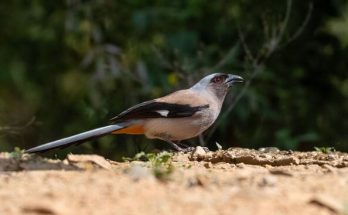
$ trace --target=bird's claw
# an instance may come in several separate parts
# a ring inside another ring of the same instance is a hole
[[[185,148],[182,148],[178,151],[186,153],[195,151],[196,149],[196,147],[189,147]],[[209,152],[210,150],[206,147],[201,147],[205,152]]]
[[[186,153],[188,152],[191,152],[195,150],[195,147],[188,147],[186,148],[182,148],[178,151]]]

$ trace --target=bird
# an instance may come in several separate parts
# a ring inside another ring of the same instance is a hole
[[[74,144],[78,144],[110,134],[119,134],[144,135],[150,139],[160,139],[170,144],[176,151],[185,151],[184,145],[179,141],[190,139],[199,135],[209,128],[215,121],[219,114],[228,91],[234,83],[243,82],[244,80],[241,76],[223,73],[213,73],[204,77],[190,88],[177,91],[165,96],[151,100],[143,102],[127,109],[111,119],[108,125],[44,144],[25,150],[26,153],[34,153],[43,152],[58,148],[64,148]]]

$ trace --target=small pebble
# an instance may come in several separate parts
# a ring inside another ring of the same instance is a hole
[[[276,177],[269,175],[265,175],[267,176],[264,176],[259,184],[261,186],[275,186],[277,182],[278,181]]]
[[[276,147],[261,147],[263,148],[259,148],[258,151],[265,153],[275,153],[281,151]]]
[[[139,181],[141,179],[150,178],[154,178],[153,174],[151,173],[149,169],[143,166],[141,166],[136,164],[134,165],[133,165],[128,169],[127,174],[135,181]]]
[[[205,162],[207,163],[204,163],[204,167],[207,168],[211,168],[212,166],[213,165],[209,162]]]

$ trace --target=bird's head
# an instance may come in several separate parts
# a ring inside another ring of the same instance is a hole
[[[234,83],[242,82],[245,80],[241,77],[236,75],[220,73],[215,73],[207,76],[202,79],[192,87],[191,88],[191,89],[199,91],[207,91],[212,94],[216,95],[217,98],[222,99],[225,97],[228,90]]]

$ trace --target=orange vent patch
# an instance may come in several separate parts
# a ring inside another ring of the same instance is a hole
[[[134,126],[130,126],[116,131],[112,132],[112,134],[144,134],[144,126],[142,125],[132,125]]]

